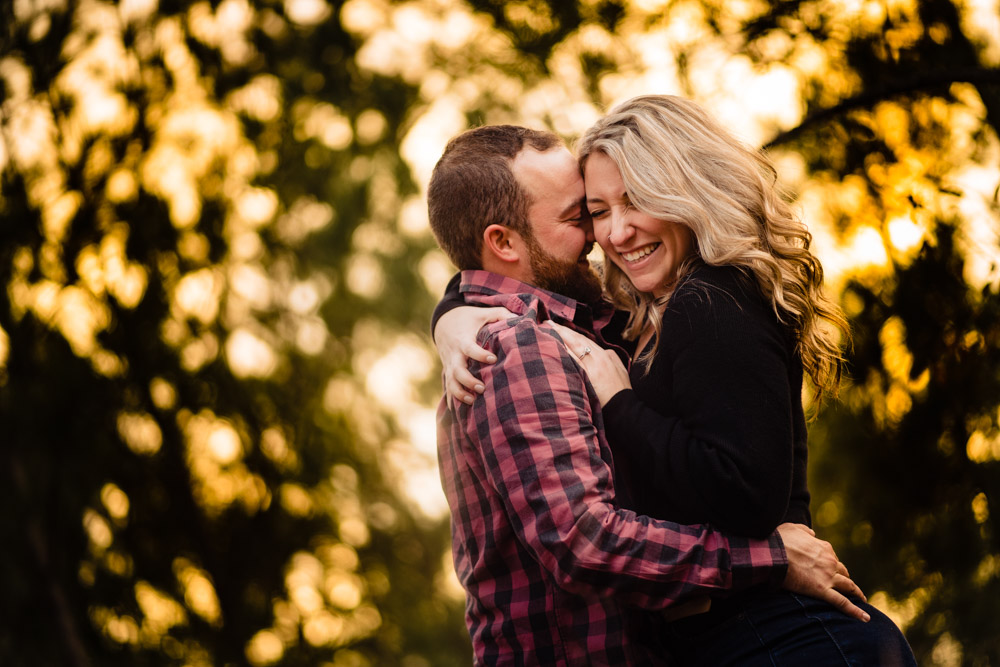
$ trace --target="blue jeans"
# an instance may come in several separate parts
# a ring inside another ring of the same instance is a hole
[[[856,599],[852,601],[871,615],[871,620],[867,624],[844,614],[825,602],[785,591],[761,591],[713,604],[713,609],[704,614],[678,620],[666,626],[665,644],[672,658],[680,665],[738,665],[742,667],[789,667],[838,665],[843,666],[916,667],[916,661],[903,635],[891,620],[874,607]]]

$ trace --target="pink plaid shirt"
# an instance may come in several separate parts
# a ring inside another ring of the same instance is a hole
[[[660,610],[700,594],[742,589],[759,584],[779,585],[788,567],[783,545],[775,533],[767,541],[728,537],[705,525],[686,526],[642,516],[615,506],[612,456],[603,431],[600,404],[582,370],[545,320],[551,319],[574,328],[602,343],[599,331],[610,318],[610,308],[593,318],[590,307],[492,272],[463,271],[461,289],[468,304],[503,305],[519,316],[483,327],[477,340],[497,356],[495,365],[470,364],[487,389],[472,406],[443,400],[438,411],[438,451],[441,477],[452,515],[453,558],[458,576],[467,593],[466,617],[477,665],[639,665],[666,664],[665,654],[635,640],[635,614]]]

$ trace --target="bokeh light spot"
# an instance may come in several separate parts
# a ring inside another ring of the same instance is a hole
[[[284,654],[284,645],[280,637],[273,631],[269,629],[258,631],[247,644],[245,650],[245,654],[252,665],[256,667],[266,667],[280,661]]]
[[[109,482],[104,485],[100,492],[102,503],[110,516],[117,521],[121,522],[127,517],[130,505],[128,497],[119,487],[114,484]]]
[[[221,465],[228,465],[239,459],[243,451],[239,436],[233,428],[227,423],[220,421],[215,426],[208,437],[208,448],[214,459]]]
[[[89,508],[84,511],[82,522],[90,542],[90,546],[92,551],[97,554],[102,553],[110,547],[113,541],[113,533],[107,521],[92,509]]]
[[[380,263],[375,257],[366,253],[357,253],[348,260],[346,280],[347,287],[357,295],[370,300],[377,299],[383,292],[385,285],[385,275]]]
[[[237,377],[266,377],[272,374],[277,365],[277,357],[272,346],[247,329],[237,329],[229,337],[226,343],[226,358],[231,369]]]
[[[221,607],[214,587],[207,573],[190,561],[184,558],[176,558],[173,563],[174,573],[184,592],[184,601],[186,606],[210,625],[216,627],[221,627],[222,621]]]
[[[303,26],[311,26],[316,25],[325,20],[330,13],[331,9],[329,4],[324,0],[285,0],[284,5],[285,15],[290,21]]]
[[[132,453],[149,456],[158,452],[163,442],[162,432],[156,420],[150,415],[146,413],[140,413],[120,412],[117,421],[117,426],[119,434]]]

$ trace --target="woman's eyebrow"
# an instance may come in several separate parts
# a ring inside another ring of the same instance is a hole
[[[604,199],[600,197],[588,197],[586,201],[589,203],[593,203],[598,202],[603,203]],[[627,191],[623,191],[618,197],[618,199],[625,199],[629,197]]]

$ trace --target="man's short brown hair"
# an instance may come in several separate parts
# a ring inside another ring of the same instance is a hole
[[[493,125],[471,129],[452,139],[434,169],[428,189],[429,221],[438,243],[460,270],[482,269],[482,239],[484,230],[491,224],[503,225],[517,232],[527,239],[533,238],[527,215],[530,202],[517,181],[511,167],[514,158],[527,146],[539,151],[546,151],[563,143],[556,134],[510,125]]]

